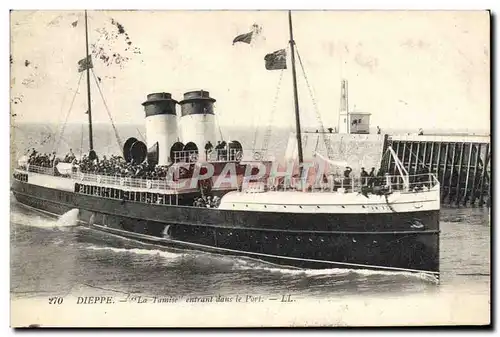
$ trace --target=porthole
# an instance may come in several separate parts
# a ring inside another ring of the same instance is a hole
[[[320,207],[321,206],[317,206],[318,210]]]
[[[286,208],[286,206],[282,206],[285,208]]]
[[[299,208],[302,209],[302,207],[303,206],[299,205]]]
[[[345,206],[343,205],[340,207],[345,208]]]

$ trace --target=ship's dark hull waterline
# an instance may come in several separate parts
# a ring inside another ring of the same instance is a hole
[[[22,181],[14,180],[11,189],[17,201],[24,205],[56,215],[61,215],[72,209],[79,209],[79,221],[97,230],[151,244],[184,249],[193,249],[222,254],[250,257],[276,264],[294,267],[317,269],[336,268],[418,272],[431,274],[439,279],[439,210],[379,214],[305,214],[270,212],[252,212],[198,208],[183,206],[157,205],[92,196],[30,184]],[[409,228],[416,218],[422,229]]]

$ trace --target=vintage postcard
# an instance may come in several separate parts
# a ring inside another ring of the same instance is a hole
[[[12,10],[10,16],[10,131],[10,229],[11,327],[268,327],[490,325],[490,202],[491,198],[490,91],[490,12],[484,11],[253,11]]]

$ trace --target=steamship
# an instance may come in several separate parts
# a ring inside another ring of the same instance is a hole
[[[384,174],[373,187],[358,179],[322,180],[307,185],[303,167],[300,122],[295,69],[292,18],[289,11],[290,47],[291,51],[299,170],[298,175],[278,179],[269,174],[256,178],[253,170],[257,164],[268,168],[274,163],[257,152],[244,149],[238,141],[230,141],[224,149],[204,150],[207,143],[218,144],[213,99],[206,90],[187,91],[181,101],[176,101],[170,93],[151,93],[143,104],[145,113],[146,143],[130,137],[123,145],[123,160],[136,163],[146,162],[151,166],[167,166],[177,173],[162,179],[138,179],[85,173],[75,166],[63,163],[51,168],[22,164],[14,172],[11,189],[18,203],[55,215],[60,215],[73,209],[79,209],[79,223],[96,230],[150,244],[236,256],[243,256],[293,268],[337,268],[416,272],[430,274],[439,279],[439,217],[440,205],[439,182],[433,174],[415,177],[410,176],[389,146],[386,154],[396,161],[397,175]],[[206,195],[220,197],[220,205],[212,208],[193,206],[196,199]],[[87,66],[88,110],[90,141],[89,157],[98,160],[92,141],[89,71]],[[207,162],[213,167],[213,174],[208,178],[193,180],[196,174],[203,175],[203,165]],[[226,177],[228,164],[234,169],[230,172],[237,183],[216,183],[217,178]],[[180,105],[180,119],[177,109]]]

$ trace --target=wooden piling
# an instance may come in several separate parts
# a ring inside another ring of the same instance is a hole
[[[406,168],[406,155],[407,151],[406,146],[406,142],[403,142],[403,153],[402,162],[404,167]]]
[[[411,175],[412,174],[411,171],[411,164],[413,156],[413,142],[410,142],[409,157],[408,165],[407,169],[409,174]]]
[[[470,194],[468,187],[469,187],[470,173],[471,163],[473,151],[473,143],[468,143],[469,148],[467,161],[467,165],[466,176],[464,194],[463,201],[463,205],[466,206],[469,198]]]
[[[419,163],[420,145],[422,143],[418,142],[417,143],[417,148],[416,157],[415,155],[416,160],[413,172],[413,174],[417,174],[418,167]]]
[[[436,176],[439,180],[439,174],[442,170],[441,169],[441,148],[442,148],[444,144],[440,143],[436,143],[438,144],[437,164],[436,175]]]
[[[430,172],[433,173],[434,173],[434,160],[433,156],[434,152],[434,146],[435,142],[432,142],[431,145],[430,155],[429,158],[428,165],[430,168]]]
[[[486,144],[485,153],[485,159],[483,162],[482,174],[481,178],[480,189],[479,205],[482,206],[484,203],[484,184],[487,170],[487,166],[489,161],[489,150],[490,144]]]
[[[491,159],[489,137],[485,136],[473,136],[461,137],[449,135],[451,136],[433,136],[418,137],[404,136],[391,138],[393,149],[410,175],[418,174],[420,165],[427,167],[431,173],[435,174],[440,182],[442,203],[460,206],[474,205],[478,203],[482,205],[489,200],[489,163]],[[389,172],[397,174],[397,169],[392,161]]]
[[[398,158],[400,158],[399,150],[400,148],[400,142],[397,142],[395,145],[396,149],[393,150],[395,151]],[[393,175],[396,175],[397,173],[397,171],[395,163],[394,162],[393,169]]]
[[[463,167],[463,155],[464,151],[465,143],[460,143],[459,147],[460,149],[459,156],[458,169],[457,167],[458,171],[457,181],[455,189],[456,196],[455,201],[456,205],[459,206],[461,198],[461,180],[463,177],[462,173]]]
[[[450,143],[446,143],[445,153],[443,167],[441,182],[442,183],[441,187],[443,192],[442,195],[442,196],[443,201],[446,194],[447,189],[445,180],[447,171],[448,158]]]
[[[427,148],[428,142],[424,142],[423,145],[423,150],[422,163],[425,167],[427,162],[426,158],[427,152]]]
[[[384,157],[386,153],[388,147],[393,145],[393,143],[392,139],[390,139],[388,134],[385,134],[384,137],[382,153],[383,158]],[[385,172],[389,172],[392,159],[390,157],[387,163],[387,171]],[[382,162],[381,163],[381,167],[379,168],[383,169],[382,165],[386,164]]]
[[[471,205],[475,205],[475,202],[477,198],[477,194],[476,190],[478,186],[477,181],[477,171],[479,164],[481,156],[481,148],[482,144],[478,144],[476,150],[476,154],[474,168],[471,191],[471,197],[470,201]]]
[[[447,187],[448,191],[448,202],[451,203],[452,203],[453,193],[452,195],[453,176],[455,161],[455,155],[456,147],[456,143],[452,143],[453,145],[452,151],[452,155],[450,167],[450,175],[448,185]]]

